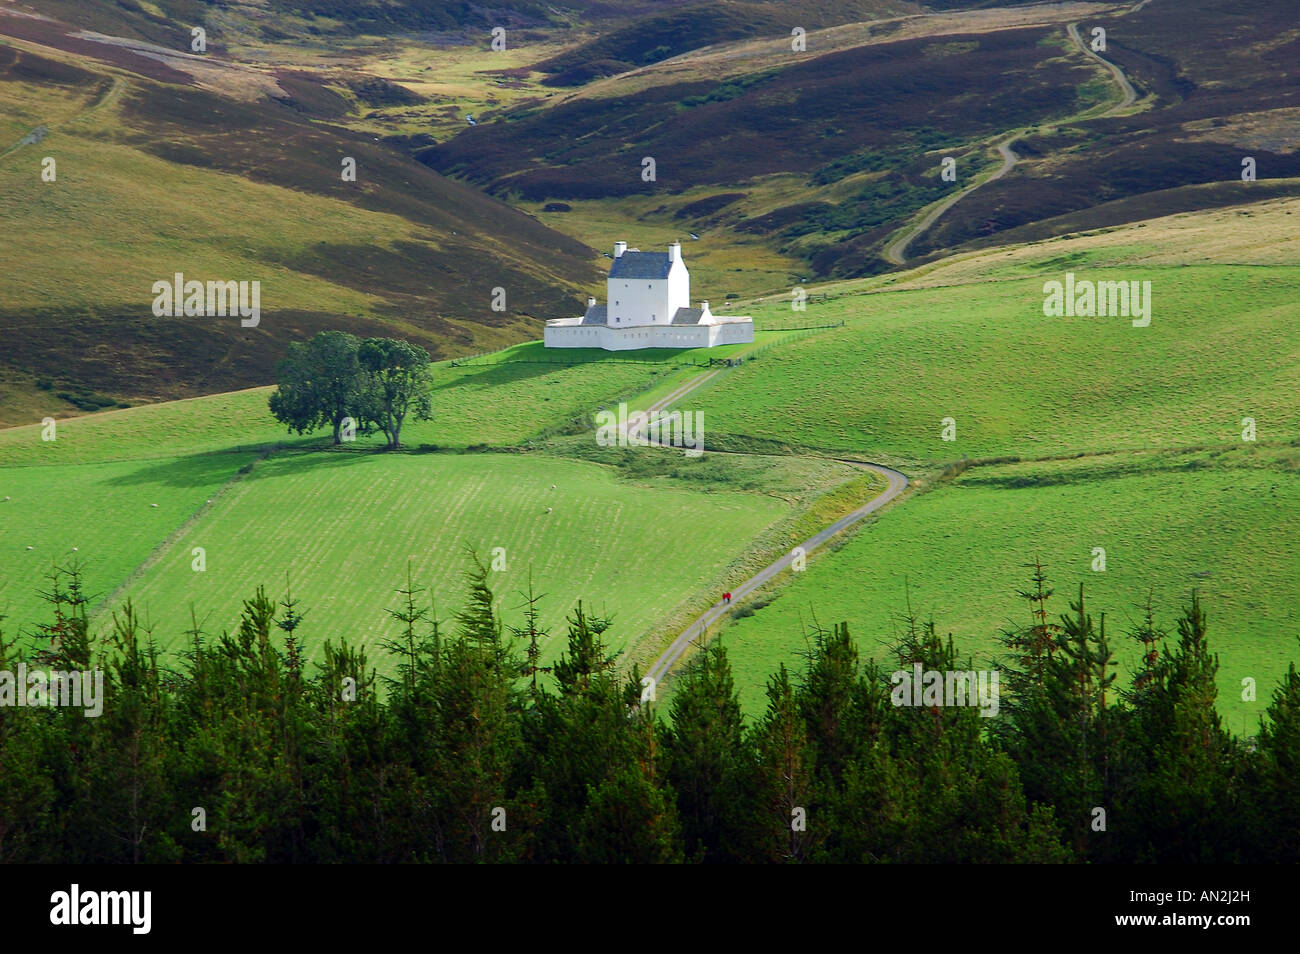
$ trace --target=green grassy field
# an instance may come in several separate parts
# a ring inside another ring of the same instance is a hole
[[[530,357],[541,351],[539,343],[530,342],[489,356],[484,362],[460,366],[441,361],[434,366],[433,421],[410,421],[402,433],[405,444],[434,443],[441,447],[463,447],[479,444],[507,447],[565,425],[607,400],[636,395],[663,382],[678,382],[699,369],[683,363],[682,353],[658,352],[646,356],[646,364],[595,362],[578,365],[513,362],[510,357]],[[273,388],[259,388],[58,420],[55,441],[41,441],[41,424],[0,430],[0,466],[132,459],[210,452],[269,445],[314,446],[330,443],[324,432],[303,436],[292,434],[270,416],[266,403]],[[383,438],[361,436],[357,446],[380,446]]]
[[[818,316],[848,324],[764,355],[763,365],[734,376],[699,398],[718,435],[731,435],[728,446],[743,445],[747,436],[780,440],[821,450],[884,454],[925,462],[1010,455],[1037,457],[1121,449],[1221,444],[1239,440],[1244,416],[1255,418],[1260,441],[1290,439],[1300,424],[1300,410],[1291,397],[1300,386],[1292,326],[1300,269],[1218,266],[1097,270],[1065,262],[1059,268],[1095,280],[1150,279],[1154,314],[1150,326],[1137,329],[1125,318],[1049,318],[1042,315],[1042,277],[985,283],[976,295],[949,288],[919,289],[840,298],[816,306]],[[942,440],[942,419],[956,421],[956,441]]]
[[[759,610],[722,628],[749,713],[762,709],[764,679],[782,661],[796,668],[814,612],[822,626],[847,619],[866,653],[884,659],[910,595],[914,611],[953,634],[962,650],[988,663],[1001,627],[1023,619],[1024,564],[1039,556],[1052,574],[1058,613],[1083,581],[1094,613],[1106,612],[1118,660],[1132,662],[1122,634],[1150,591],[1159,620],[1170,626],[1194,586],[1204,596],[1221,660],[1220,706],[1236,731],[1252,730],[1262,704],[1241,701],[1241,678],[1256,677],[1262,700],[1298,652],[1297,583],[1291,537],[1300,506],[1296,440],[1300,432],[1300,364],[1294,327],[1300,270],[1283,262],[1293,202],[1251,208],[1245,228],[1240,209],[1185,215],[1131,228],[962,257],[897,276],[819,287],[806,316],[847,324],[771,350],[691,398],[711,423],[710,445],[736,451],[784,447],[825,454],[846,453],[899,466],[914,478],[914,492],[852,535],[847,544],[814,560],[803,577],[789,575],[756,600]],[[1043,282],[1069,270],[1081,279],[1151,280],[1154,317],[1148,327],[1136,328],[1125,318],[1049,318],[1042,316]],[[766,302],[749,308],[759,321],[790,315],[788,302]],[[1107,549],[1107,572],[1092,571],[1093,547]],[[1241,439],[1245,416],[1256,419],[1257,442]],[[940,474],[965,457],[973,464],[950,480]],[[956,420],[956,441],[941,440],[945,417]]]
[[[263,388],[59,420],[53,441],[44,441],[41,424],[0,430],[0,497],[8,496],[0,528],[0,611],[8,615],[7,632],[29,627],[41,616],[42,604],[37,593],[52,562],[67,563],[75,546],[90,575],[93,592],[106,597],[215,492],[263,449],[279,444],[300,449],[329,446],[328,435],[292,436],[268,414],[266,402],[271,389]],[[516,444],[541,431],[565,425],[609,395],[633,393],[666,377],[687,373],[673,365],[592,364],[575,367],[521,364],[457,367],[442,362],[435,370],[435,419],[408,426],[407,442],[462,446],[472,443]],[[373,447],[382,439],[361,437],[357,447]],[[530,397],[544,388],[555,396]]]
[[[611,645],[645,667],[665,643],[717,595],[880,490],[872,479],[830,458],[842,453],[899,466],[913,478],[913,492],[761,595],[757,611],[724,629],[747,709],[758,711],[765,677],[782,661],[797,668],[808,622],[848,620],[867,654],[882,657],[907,599],[979,661],[990,661],[998,629],[1018,619],[1028,560],[1042,558],[1057,589],[1057,612],[1083,579],[1095,614],[1105,610],[1119,662],[1132,661],[1121,635],[1150,591],[1159,620],[1169,626],[1193,586],[1203,593],[1221,660],[1221,708],[1236,731],[1251,731],[1259,705],[1240,701],[1240,679],[1256,677],[1262,701],[1295,651],[1297,585],[1288,537],[1300,505],[1294,293],[1300,269],[1277,261],[1278,243],[1257,238],[1285,226],[1290,205],[1277,202],[1234,244],[1213,244],[1234,211],[966,257],[898,276],[821,287],[804,314],[776,300],[738,305],[764,325],[846,323],[802,336],[760,331],[756,345],[712,350],[707,357],[745,356],[679,405],[704,414],[707,446],[725,451],[694,460],[657,450],[597,448],[586,420],[597,407],[645,406],[703,371],[691,353],[652,350],[631,363],[596,352],[568,352],[558,364],[535,342],[434,371],[434,420],[407,424],[405,454],[373,454],[377,437],[331,451],[327,436],[290,437],[267,414],[267,388],[60,420],[57,442],[41,442],[39,425],[0,431],[0,496],[6,496],[0,602],[9,606],[8,633],[32,625],[42,573],[77,547],[103,614],[130,595],[149,616],[161,645],[176,647],[195,609],[209,633],[234,624],[240,601],[261,583],[279,597],[287,574],[305,608],[308,648],[341,635],[371,646],[394,630],[385,610],[396,605],[408,563],[448,618],[461,604],[467,546],[489,561],[504,546],[508,569],[492,576],[504,612],[514,620],[530,568],[554,631],[578,598],[616,616]],[[1081,278],[1151,280],[1154,306],[1150,327],[1134,328],[1126,318],[1044,318],[1042,282],[1070,270]],[[1189,247],[1212,252],[1214,262],[1178,268]],[[1256,419],[1258,442],[1242,441],[1241,418]],[[1093,547],[1106,548],[1107,571],[1092,572]],[[941,441],[942,418],[957,420],[957,440]],[[192,570],[193,547],[205,548],[207,570]]]
[[[289,436],[266,412],[267,388],[59,420],[54,441],[43,441],[40,425],[0,431],[0,496],[8,496],[0,545],[0,605],[8,617],[4,631],[26,633],[47,614],[39,592],[52,565],[83,564],[100,623],[130,595],[149,616],[161,646],[176,646],[189,626],[191,602],[211,633],[234,623],[241,601],[260,583],[280,594],[287,572],[318,630],[304,629],[310,648],[333,633],[372,644],[382,636],[409,558],[420,585],[430,586],[447,615],[458,608],[469,546],[490,562],[494,547],[506,547],[509,571],[492,577],[505,610],[513,611],[530,568],[548,600],[545,619],[557,627],[578,598],[616,615],[615,644],[649,660],[665,627],[686,620],[713,600],[713,590],[736,582],[879,489],[853,469],[833,461],[712,455],[696,460],[642,448],[599,448],[584,420],[595,408],[626,399],[639,406],[701,372],[686,352],[654,351],[637,356],[646,363],[620,363],[583,352],[565,356],[579,364],[536,363],[541,348],[528,343],[468,365],[435,367],[435,419],[407,425],[405,453],[376,455],[377,436],[333,450],[326,435]],[[454,452],[482,445],[535,450],[525,454]],[[193,547],[204,547],[207,569],[192,569]],[[319,503],[338,501],[337,516],[322,520]],[[434,444],[448,453],[419,453]]]
[[[105,596],[128,576],[174,531],[194,515],[219,488],[255,456],[250,453],[34,467],[4,467],[0,473],[0,567],[0,613],[8,618],[0,625],[9,636],[47,618],[46,607],[38,592],[48,588],[47,576],[52,566],[66,566],[75,559],[84,564],[91,593]]]
[[[370,647],[395,631],[384,610],[396,605],[409,561],[415,581],[432,589],[441,617],[447,618],[461,605],[468,547],[490,563],[496,547],[504,548],[507,570],[492,574],[497,594],[512,619],[531,570],[538,592],[547,594],[542,618],[555,629],[580,597],[593,609],[616,613],[615,648],[631,644],[682,598],[717,578],[735,554],[787,511],[780,501],[765,495],[709,495],[680,482],[660,481],[629,487],[606,468],[581,462],[521,455],[449,455],[289,454],[260,463],[177,540],[152,571],[125,592],[148,614],[164,647],[182,642],[191,602],[210,633],[235,624],[239,596],[260,583],[282,594],[286,571],[309,616],[303,630],[310,646],[340,634]],[[208,566],[202,574],[192,570],[192,548],[204,547]],[[557,638],[548,647],[548,659],[564,642]]]
[[[0,604],[8,617],[5,633],[29,633],[49,612],[38,594],[52,565],[82,564],[101,626],[129,595],[152,621],[160,646],[175,647],[188,627],[191,602],[212,634],[234,623],[241,601],[260,583],[279,595],[287,572],[296,594],[315,610],[303,633],[311,650],[332,633],[371,643],[382,635],[410,559],[419,585],[432,585],[441,612],[448,616],[460,606],[469,546],[491,563],[494,547],[505,547],[508,570],[491,577],[506,618],[518,623],[518,596],[531,569],[539,592],[546,593],[545,619],[557,630],[578,598],[617,616],[612,645],[648,664],[664,634],[688,621],[732,585],[880,489],[876,483],[837,461],[717,455],[694,459],[643,448],[600,448],[589,433],[548,442],[549,453],[377,454],[361,450],[284,449],[264,460],[251,453],[200,453],[188,457],[3,468],[0,477],[9,499],[0,544]],[[193,570],[194,547],[203,547],[206,570]],[[338,513],[322,519],[321,501],[337,501]],[[371,658],[386,670],[390,660],[376,651]]]

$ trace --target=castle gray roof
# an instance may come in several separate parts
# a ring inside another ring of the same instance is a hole
[[[607,305],[594,305],[587,308],[585,313],[581,322],[582,325],[603,325],[607,324]]]
[[[699,308],[679,307],[672,318],[672,324],[677,325],[689,325],[698,324],[703,314],[703,310]]]
[[[614,259],[608,278],[613,279],[630,279],[634,280],[655,279],[667,279],[671,265],[671,261],[667,252],[651,252],[625,251],[622,255]]]

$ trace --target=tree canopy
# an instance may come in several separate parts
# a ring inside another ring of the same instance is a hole
[[[382,338],[361,339],[342,331],[325,331],[306,342],[293,342],[277,367],[278,386],[268,400],[271,414],[299,435],[330,426],[335,445],[351,438],[345,426],[350,421],[354,433],[383,432],[389,449],[400,447],[400,431],[407,416],[427,420],[431,415],[431,367],[429,354],[423,348],[401,340]]]
[[[846,624],[812,630],[805,658],[769,678],[766,709],[744,720],[724,642],[709,641],[678,672],[671,702],[662,712],[643,692],[638,668],[623,666],[605,642],[611,623],[577,605],[568,620],[567,644],[543,680],[514,633],[533,629],[504,625],[483,564],[472,559],[465,602],[445,628],[428,606],[428,589],[404,579],[382,648],[394,655],[393,677],[379,681],[364,650],[333,633],[306,661],[312,614],[287,592],[278,602],[256,587],[233,630],[212,637],[195,630],[177,659],[165,658],[129,603],[101,636],[90,628],[80,569],[54,570],[46,594],[52,614],[35,636],[50,647],[28,658],[58,670],[103,670],[102,717],[86,718],[78,708],[0,705],[0,862],[905,862],[1207,862],[1294,861],[1299,827],[1300,680],[1293,665],[1272,695],[1256,739],[1240,740],[1223,729],[1214,708],[1217,661],[1209,649],[1207,615],[1194,594],[1168,636],[1148,617],[1133,633],[1140,656],[1126,687],[1114,677],[1104,621],[1079,595],[1052,625],[1042,569],[1038,566],[1027,629],[1007,634],[1005,697],[992,719],[980,707],[925,697],[901,705],[890,696],[896,676],[972,669],[934,624],[906,616],[887,664],[862,661]],[[0,674],[22,661],[14,641],[0,637]]]

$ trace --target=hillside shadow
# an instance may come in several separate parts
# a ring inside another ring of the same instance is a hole
[[[608,361],[597,358],[573,361],[560,361],[550,362],[544,359],[513,361],[483,366],[482,370],[463,375],[453,380],[433,384],[433,390],[454,392],[457,387],[487,388],[500,384],[530,380],[556,372],[587,365],[634,364],[645,368],[647,372],[656,371],[666,374],[681,366],[683,356],[697,349],[646,349],[639,352],[635,361],[609,354]],[[464,365],[460,367],[474,371],[474,365]]]
[[[485,366],[481,372],[464,375],[452,380],[434,384],[432,391],[454,394],[457,388],[466,388],[470,390],[480,390],[502,384],[533,379],[570,366],[559,363],[510,362],[503,364]]]
[[[245,467],[251,464],[250,477],[269,478],[294,475],[308,469],[333,469],[379,458],[382,453],[368,450],[335,452],[313,451],[288,452],[261,461],[248,454],[220,453],[200,453],[159,461],[148,462],[136,470],[112,478],[106,482],[114,486],[155,486],[173,488],[215,487],[235,477]]]

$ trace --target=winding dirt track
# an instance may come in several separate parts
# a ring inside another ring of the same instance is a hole
[[[1088,46],[1079,34],[1077,23],[1070,23],[1067,28],[1068,33],[1079,49],[1086,55],[1106,68],[1120,87],[1123,93],[1123,100],[1102,115],[1108,116],[1131,105],[1136,101],[1137,95],[1136,91],[1122,69],[1115,64],[1101,57]]]
[[[906,247],[949,209],[972,191],[1005,176],[1020,159],[1010,146],[1025,130],[1017,130],[996,143],[995,147],[1003,159],[1002,165],[985,179],[975,182],[944,200],[887,246],[882,255],[893,264],[906,264]],[[889,482],[884,492],[808,539],[799,547],[805,556],[902,494],[909,485],[908,478],[902,473],[878,464],[848,460],[844,462],[882,475]],[[647,675],[657,683],[663,680],[690,645],[705,634],[730,608],[720,599],[681,632],[651,666]],[[1077,22],[1067,25],[1068,34],[1081,51],[1107,68],[1123,92],[1122,101],[1099,115],[1108,116],[1133,104],[1137,97],[1136,91],[1121,69],[1093,52],[1079,34]],[[663,410],[716,377],[723,369],[717,369],[693,379],[652,405],[644,414],[630,419],[627,425],[628,437],[635,436],[648,422],[649,415]],[[791,550],[732,590],[733,600],[744,597],[792,565],[795,554]],[[1143,0],[1129,11],[1136,12],[1152,0]],[[662,447],[667,445],[647,440]]]
[[[113,102],[117,99],[125,84],[121,77],[113,77],[111,83],[107,89],[101,92],[97,99],[87,105],[77,113],[65,120],[44,124],[46,129],[46,135],[55,130],[64,128],[80,121]],[[12,145],[0,153],[0,159],[3,159],[23,146],[29,144],[24,141],[31,134],[30,132]]]
[[[804,555],[808,555],[834,537],[884,506],[905,491],[910,481],[903,473],[881,465],[846,459],[844,462],[881,475],[889,482],[887,488],[860,507],[826,527],[800,545]],[[729,605],[720,600],[711,606],[678,635],[649,668],[647,675],[657,683],[662,682],[689,646],[707,632],[729,609]],[[655,403],[642,414],[630,416],[625,430],[629,438],[636,437],[649,420],[650,415],[662,411],[722,373],[721,368],[694,378]],[[791,566],[796,551],[792,550],[732,589],[733,604]],[[656,446],[672,449],[661,442],[643,438]]]
[[[1025,134],[1021,128],[995,144],[1003,159],[1003,164],[988,177],[975,182],[937,204],[916,223],[903,229],[884,249],[881,254],[890,264],[903,265],[907,262],[906,249],[917,237],[925,232],[950,208],[970,193],[1005,176],[1014,166],[1019,158],[1011,148],[1012,143]],[[1122,92],[1122,100],[1093,118],[1105,118],[1133,105],[1137,99],[1137,92],[1121,68],[1100,56],[1090,48],[1080,35],[1077,23],[1069,23],[1066,31],[1081,52],[1107,69]],[[1143,0],[1128,12],[1138,12],[1152,0]]]
[[[930,228],[938,218],[954,205],[971,192],[1003,177],[1013,168],[1020,157],[1011,149],[1011,144],[1024,133],[1019,130],[996,144],[996,148],[1003,158],[1003,164],[991,175],[985,179],[977,181],[950,196],[935,206],[916,224],[906,229],[883,250],[883,255],[891,264],[902,265],[906,263],[906,248],[918,236]]]

